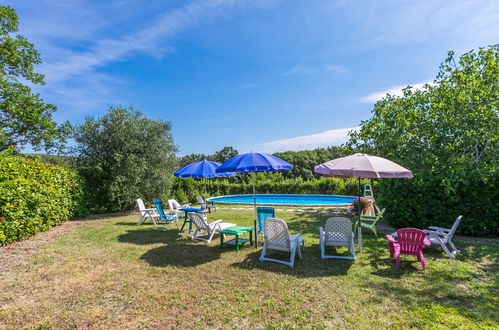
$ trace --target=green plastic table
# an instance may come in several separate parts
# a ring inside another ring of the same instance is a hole
[[[237,252],[239,251],[239,247],[249,241],[251,246],[253,244],[252,235],[254,229],[250,227],[234,226],[220,231],[220,248],[223,248],[223,245],[231,245],[235,246]],[[224,242],[224,234],[229,235],[234,235],[235,238],[228,241]],[[249,234],[249,239],[243,238],[238,237],[244,234],[248,232]]]

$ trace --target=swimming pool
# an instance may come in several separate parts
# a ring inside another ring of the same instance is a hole
[[[357,198],[353,196],[325,195],[312,195],[278,194],[256,194],[256,204],[261,205],[290,205],[297,206],[295,205],[308,206],[345,206],[351,204],[353,200]],[[230,195],[226,196],[220,196],[211,198],[208,200],[218,203],[247,204],[253,204],[253,195]]]

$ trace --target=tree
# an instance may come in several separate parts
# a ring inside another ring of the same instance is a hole
[[[300,177],[304,180],[312,180],[321,176],[313,171],[315,166],[332,159],[344,156],[339,147],[330,147],[328,148],[319,148],[312,150],[280,152],[282,153],[275,153],[275,156],[279,157],[293,165],[293,169],[290,171],[286,171],[282,172],[285,178],[296,178]]]
[[[171,185],[172,174],[177,167],[177,159],[175,155],[177,148],[174,144],[170,122],[149,119],[138,110],[132,107],[126,108],[119,106],[112,106],[106,114],[100,118],[86,118],[84,123],[75,127],[75,140],[77,144],[74,151],[79,160],[81,171],[91,189],[92,203],[95,208],[94,212],[114,212],[133,209],[134,201],[139,197],[148,200],[165,197]]]
[[[238,155],[238,151],[232,147],[231,146],[227,146],[222,149],[218,151],[212,156],[210,156],[210,160],[221,163],[223,163],[229,159]]]
[[[400,163],[413,171],[415,179],[410,181],[386,180],[381,186],[383,200],[390,208],[392,220],[401,221],[403,225],[416,225],[422,227],[426,219],[430,224],[436,215],[450,219],[461,213],[465,215],[461,229],[477,234],[498,235],[497,219],[499,215],[497,197],[499,122],[499,44],[465,54],[456,60],[453,52],[449,52],[448,58],[441,64],[439,72],[433,84],[425,86],[424,90],[417,90],[407,87],[402,97],[389,95],[375,104],[372,119],[362,122],[360,132],[351,134],[348,146],[386,157]]]
[[[18,29],[18,17],[14,9],[9,6],[0,6],[0,151],[13,145],[22,146],[30,143],[36,150],[44,149],[48,151],[61,148],[69,131],[69,123],[58,126],[52,119],[52,114],[57,108],[53,105],[44,103],[38,94],[32,92],[30,87],[21,83],[20,81],[27,81],[33,84],[44,85],[44,75],[34,72],[34,65],[41,63],[40,54],[24,36],[18,35],[12,36]]]

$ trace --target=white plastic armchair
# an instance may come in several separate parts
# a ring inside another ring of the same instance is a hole
[[[441,227],[430,226],[428,230],[424,230],[427,234],[427,238],[432,244],[436,244],[440,245],[449,258],[455,258],[455,254],[461,252],[461,251],[457,249],[451,240],[454,236],[455,232],[461,221],[463,215],[460,215],[455,221],[450,229],[441,228]],[[451,250],[446,246],[448,245]]]
[[[213,238],[214,234],[222,230],[232,227],[237,225],[230,223],[224,223],[222,219],[217,220],[209,224],[207,222],[202,216],[196,213],[189,213],[189,216],[196,228],[193,234],[192,238],[194,239],[201,240],[205,241],[209,243]],[[201,232],[205,232],[208,238],[197,236]]]
[[[323,259],[331,258],[352,260],[356,260],[354,245],[354,235],[352,231],[352,225],[351,221],[347,218],[341,217],[333,217],[326,220],[325,230],[321,227],[319,228],[321,257]],[[326,255],[325,250],[327,246],[335,246],[333,247],[345,246],[349,248],[352,257],[342,256],[338,256]]]
[[[302,259],[302,251],[304,248],[304,238],[299,234],[291,236],[288,231],[288,227],[285,221],[277,218],[267,218],[264,225],[265,229],[264,234],[264,243],[261,255],[259,259],[261,261],[269,261],[283,264],[293,268],[294,264],[296,252],[298,255],[299,259]],[[266,257],[267,251],[270,250],[274,250],[290,252],[290,262]]]
[[[155,208],[146,208],[142,199],[138,198],[136,201],[139,212],[141,216],[141,218],[137,225],[141,225],[142,224],[148,219],[152,221],[155,226],[157,225],[156,220],[160,217],[157,213]]]

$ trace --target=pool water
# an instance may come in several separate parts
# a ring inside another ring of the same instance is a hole
[[[316,206],[338,206],[351,204],[353,200],[357,198],[353,196],[325,195],[304,195],[282,194],[256,194],[256,204],[263,205],[293,205]],[[227,196],[220,196],[211,198],[208,200],[218,203],[247,204],[253,204],[253,195],[231,195]]]

